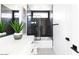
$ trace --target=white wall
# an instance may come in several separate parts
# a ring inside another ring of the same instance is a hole
[[[53,17],[54,23],[58,23],[60,25],[54,26],[54,31],[53,29],[54,35],[53,41],[54,40],[53,44],[53,48],[56,54],[77,54],[72,50],[69,48],[73,45],[71,44],[74,44],[78,46],[79,45],[78,34],[78,24],[77,26],[78,22],[78,20],[77,22],[78,18],[77,14],[78,16],[77,12],[78,14],[77,7],[79,6],[75,5],[69,5],[57,4],[55,5],[54,3],[53,8]],[[70,42],[66,41],[65,38],[65,37],[69,37],[70,38]]]
[[[22,22],[26,25],[24,25],[23,33],[26,34],[27,34],[27,5],[22,6],[20,8],[20,13],[19,11],[20,15],[20,19],[19,17],[20,22]]]
[[[29,10],[52,10],[52,5],[50,4],[29,4],[28,7]]]
[[[21,31],[25,34],[27,34],[27,15],[26,17],[27,13],[26,10],[27,12],[27,5],[19,5],[19,22],[22,22],[24,25],[23,31]]]
[[[22,4],[5,4],[3,5],[11,9],[12,10],[19,10]]]

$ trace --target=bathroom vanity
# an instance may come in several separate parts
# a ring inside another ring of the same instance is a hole
[[[13,36],[14,35],[10,35],[8,36],[7,36],[0,38],[0,55],[19,55],[19,54],[23,55],[27,55],[34,54],[33,52],[34,46],[32,42],[34,41],[34,36],[29,36],[23,35],[22,39],[18,40],[15,40]]]

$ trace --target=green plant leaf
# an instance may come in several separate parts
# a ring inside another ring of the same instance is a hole
[[[13,21],[15,22],[11,22],[11,26],[17,34],[18,33],[23,29],[24,26],[23,23],[19,23],[18,21]]]
[[[0,33],[4,32],[5,30],[5,25],[1,20],[0,22]]]

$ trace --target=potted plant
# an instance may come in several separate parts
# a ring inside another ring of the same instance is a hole
[[[5,25],[1,20],[0,23],[0,37],[7,35],[6,34],[5,29]]]
[[[22,38],[22,33],[21,32],[24,26],[24,24],[22,23],[17,22],[19,21],[13,21],[15,22],[11,22],[11,26],[14,30],[15,31],[14,36],[15,39],[17,40]]]

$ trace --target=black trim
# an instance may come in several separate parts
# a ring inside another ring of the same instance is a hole
[[[70,46],[71,49],[77,53],[79,53],[79,51],[76,49],[78,49],[76,45],[73,44],[71,48]]]
[[[15,20],[14,15],[15,12],[19,12],[19,10],[12,10],[12,21],[14,21]]]

